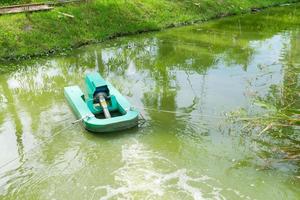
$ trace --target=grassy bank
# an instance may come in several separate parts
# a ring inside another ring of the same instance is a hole
[[[28,14],[4,15],[0,17],[0,60],[4,61],[11,60],[29,58],[33,56],[41,56],[64,51],[81,46],[85,44],[93,43],[109,39],[114,37],[141,32],[155,30],[178,25],[191,23],[197,21],[203,21],[217,17],[248,12],[253,8],[260,8],[292,2],[298,2],[298,0],[215,0],[89,0],[88,3],[73,4],[62,7],[58,7],[51,11],[47,12],[39,12]],[[67,16],[63,13],[74,16],[74,17]]]

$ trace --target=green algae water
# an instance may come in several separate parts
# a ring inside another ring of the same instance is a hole
[[[274,115],[286,119],[299,116],[300,102],[300,4],[287,7],[273,8],[260,13],[231,17],[207,23],[136,36],[122,38],[105,43],[82,48],[74,51],[70,54],[1,65],[1,70],[7,72],[0,74],[0,199],[51,199],[227,199],[273,199],[300,199],[300,131],[297,123],[275,122],[266,130],[264,122]],[[93,134],[86,131],[78,124],[71,125],[75,118],[63,97],[63,87],[76,84],[83,88],[85,74],[97,71],[123,93],[133,105],[140,110],[146,121],[137,128],[118,133],[100,134]],[[243,120],[232,122],[240,118],[262,117],[260,122]],[[8,68],[16,70],[8,72]]]

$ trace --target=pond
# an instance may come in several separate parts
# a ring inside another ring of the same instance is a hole
[[[68,54],[13,63],[2,64],[1,68],[12,68],[16,70],[0,74],[0,199],[186,199],[300,199],[300,193],[300,134],[299,126],[286,124],[265,128],[265,124],[253,123],[241,118],[250,118],[261,117],[263,123],[273,113],[289,116],[289,112],[284,109],[299,111],[300,107],[300,4],[270,9],[262,12],[231,17],[185,27],[169,29],[164,31],[121,38],[100,44],[80,48]],[[78,124],[72,124],[76,119],[66,102],[63,93],[63,87],[76,84],[83,88],[85,74],[97,70],[105,79],[110,81],[139,110],[146,120],[137,128],[118,133],[98,134],[89,133]]]

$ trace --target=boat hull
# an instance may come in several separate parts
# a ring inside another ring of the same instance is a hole
[[[138,117],[135,117],[135,118],[128,120],[123,120],[119,122],[106,124],[100,124],[94,123],[90,120],[84,120],[82,123],[86,130],[97,133],[114,132],[120,131],[132,128],[137,126],[138,124]]]

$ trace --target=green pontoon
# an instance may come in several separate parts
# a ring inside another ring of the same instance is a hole
[[[107,132],[118,131],[134,127],[138,125],[138,120],[139,112],[132,108],[130,104],[125,97],[120,94],[118,90],[114,88],[111,84],[107,82],[97,73],[91,73],[86,76],[85,81],[88,95],[86,99],[86,97],[78,86],[70,86],[64,88],[64,93],[68,103],[78,119],[82,122],[83,126],[88,130],[94,132]]]

